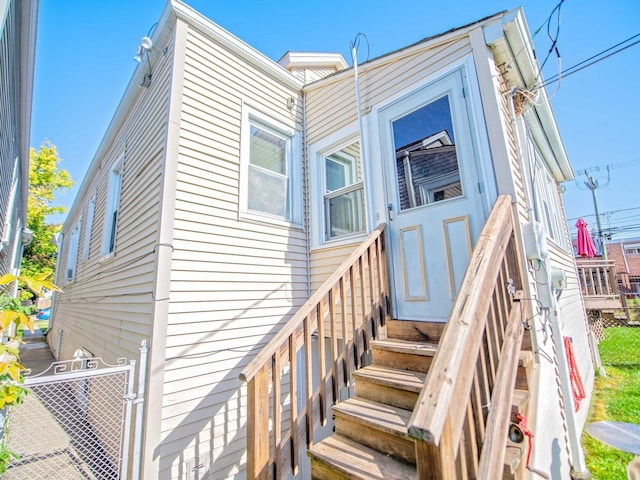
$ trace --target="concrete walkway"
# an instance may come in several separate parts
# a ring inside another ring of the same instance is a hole
[[[45,336],[40,329],[35,328],[34,333],[25,331],[23,335],[23,343],[20,347],[20,363],[31,371],[30,375],[35,375],[44,372],[51,364],[55,359],[46,341]]]
[[[64,401],[64,390],[58,391],[58,397],[54,398],[47,394],[41,399],[37,394],[32,392],[25,397],[24,403],[11,409],[8,418],[8,447],[20,455],[20,459],[13,461],[11,466],[2,477],[3,480],[98,480],[78,451],[79,443],[72,433],[63,428],[76,417],[82,417],[78,414],[69,415],[72,405]],[[27,331],[23,335],[23,343],[20,347],[20,363],[31,371],[26,377],[38,375],[46,371],[55,360],[46,341],[45,336],[38,328],[32,333]],[[113,475],[105,478],[115,478]],[[49,372],[44,375],[54,374]]]

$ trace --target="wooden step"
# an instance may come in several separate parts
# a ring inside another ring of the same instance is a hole
[[[376,365],[371,365],[352,373],[355,380],[355,394],[359,397],[413,411],[416,402],[425,380],[427,374]]]
[[[529,392],[525,390],[515,389],[512,397],[512,401],[511,422],[518,423],[516,416],[518,414],[524,415],[526,417],[528,414]]]
[[[376,365],[424,373],[426,374],[437,349],[437,344],[432,342],[420,342],[406,341],[394,339],[388,339],[386,340],[376,340],[371,342],[372,354],[372,363]]]
[[[528,438],[525,437],[521,443],[515,443],[508,439],[504,464],[503,480],[514,480],[524,478],[526,458],[525,458],[528,447]],[[512,399],[511,422],[515,424],[519,423],[517,416],[519,413],[527,418],[529,409],[529,400],[530,396],[528,390],[521,390],[516,388],[513,393]]]
[[[503,480],[514,480],[523,478],[523,467],[522,462],[525,461],[524,456],[527,447],[525,443],[518,445],[510,443],[507,445],[504,462]]]
[[[312,473],[312,478],[319,480],[343,480],[347,479],[388,480],[406,480],[417,479],[415,467],[394,459],[380,452],[340,435],[333,435],[310,447],[308,454],[311,459]]]
[[[346,437],[392,456],[397,459],[408,463],[415,464],[415,443],[407,434],[407,425],[412,412],[404,409],[360,398],[355,397],[337,404],[332,408],[335,419],[335,433]]]
[[[529,351],[521,351],[519,357],[515,389],[528,390],[528,374],[531,370],[534,364],[534,356],[533,352]]]

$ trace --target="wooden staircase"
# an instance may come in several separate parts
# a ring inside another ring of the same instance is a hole
[[[312,467],[312,478],[321,480],[338,479],[408,479],[417,478],[415,440],[408,436],[407,425],[425,381],[427,371],[437,350],[437,343],[392,339],[371,341],[372,364],[354,372],[355,396],[334,406],[332,410],[335,422],[335,433],[310,448],[308,452]],[[524,446],[511,443],[507,446],[503,479],[521,478],[520,469]],[[526,390],[515,390],[511,420],[516,423],[515,414],[520,413],[526,415],[528,396]],[[528,356],[525,351],[519,364],[517,385],[527,387]]]
[[[440,480],[522,478],[522,445],[508,445],[507,434],[515,413],[526,411],[526,394],[517,391],[527,387],[527,355],[523,353],[523,323],[528,313],[523,296],[523,271],[510,197],[500,195],[478,239],[446,326],[439,331],[424,323],[414,324],[404,331],[397,326],[408,322],[392,321],[385,225],[380,225],[319,288],[239,375],[247,384],[247,478],[269,480],[299,474],[304,452],[310,454],[314,478],[366,478]],[[335,433],[323,440],[321,434],[331,414],[335,420]],[[350,391],[355,384],[355,397],[340,402],[345,391]],[[299,379],[304,378],[305,386],[299,387]]]

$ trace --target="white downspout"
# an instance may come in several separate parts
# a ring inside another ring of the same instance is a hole
[[[359,85],[358,66],[356,43],[354,40],[351,50],[354,73],[354,77],[357,113],[359,127],[360,143],[361,161],[363,172],[363,185],[366,208],[366,220],[368,232],[371,232],[376,227],[375,222],[370,221],[374,218],[374,214],[371,211],[371,205],[370,196],[368,195],[369,187],[369,183],[370,167],[367,163],[366,144],[364,134],[364,126],[362,114],[361,101]]]
[[[140,355],[140,360],[138,372],[138,379],[136,397],[133,401],[136,407],[135,420],[133,457],[132,472],[132,480],[139,480],[141,473],[142,442],[143,432],[143,423],[146,379],[148,353],[149,349],[146,339],[144,339],[139,349]]]

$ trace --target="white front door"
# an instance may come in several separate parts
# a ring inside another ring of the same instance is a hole
[[[476,240],[485,218],[468,113],[463,87],[463,71],[459,70],[397,101],[380,112],[387,197],[389,214],[390,267],[392,271],[394,303],[394,318],[402,320],[446,321],[470,258],[472,247]]]

